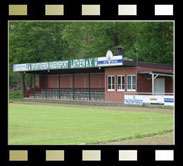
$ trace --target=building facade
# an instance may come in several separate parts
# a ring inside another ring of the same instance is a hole
[[[125,99],[125,95],[173,95],[173,66],[164,64],[158,64],[143,62],[138,62],[126,59],[125,61],[121,55],[115,56],[108,52],[107,57],[91,58],[67,61],[49,62],[45,63],[23,64],[14,65],[14,71],[23,72],[33,74],[35,79],[37,77],[38,81],[38,85],[30,89],[25,93],[25,97],[36,98],[59,99],[89,100],[100,101],[113,102],[117,102],[124,103]]]

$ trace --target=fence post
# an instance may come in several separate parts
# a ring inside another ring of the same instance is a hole
[[[89,81],[88,79],[89,86],[88,84],[89,88],[89,100],[91,100],[91,96],[90,85],[90,72],[89,75]]]
[[[35,72],[34,75],[34,99],[35,97],[35,91],[36,93],[35,88]]]
[[[60,73],[59,75],[59,100],[60,98]]]
[[[73,101],[75,98],[75,76],[73,72]]]
[[[45,87],[46,93],[45,94],[45,98],[47,98],[47,92],[48,80],[48,76],[46,74],[45,79]]]

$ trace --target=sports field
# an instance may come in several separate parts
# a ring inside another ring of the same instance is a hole
[[[132,139],[141,138],[152,135],[165,133],[173,130],[173,113],[166,113],[167,109],[160,111],[140,111],[128,111],[129,107],[125,110],[121,111],[112,107],[108,109],[104,107],[93,107],[87,106],[83,107],[77,106],[47,105],[35,104],[37,105],[25,104],[19,104],[9,103],[9,130],[8,128],[9,136],[9,145],[50,145],[73,144],[93,144],[97,143],[101,144],[107,142],[111,142],[115,141]],[[138,108],[139,110],[142,108]]]

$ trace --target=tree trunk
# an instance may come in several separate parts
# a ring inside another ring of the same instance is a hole
[[[22,81],[21,79],[22,83],[22,92],[24,95],[25,96],[26,87],[25,82],[25,74],[23,72],[22,77]]]

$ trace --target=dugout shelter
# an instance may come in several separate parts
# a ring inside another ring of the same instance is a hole
[[[18,64],[13,64],[13,71],[18,72],[29,73],[34,75],[34,87],[27,90],[24,96],[29,98],[33,98],[56,99],[60,100],[64,99],[69,100],[90,100],[97,101],[114,102],[118,102],[125,103],[125,96],[132,95],[132,96],[139,95],[148,95],[155,96],[153,95],[173,96],[173,65],[151,63],[147,62],[135,61],[122,56],[122,47],[115,47],[115,55],[109,50],[107,51],[106,56],[102,57],[79,59],[59,61],[34,63]],[[38,79],[38,86],[35,85],[36,79]],[[168,99],[169,102],[172,102],[172,99]]]

